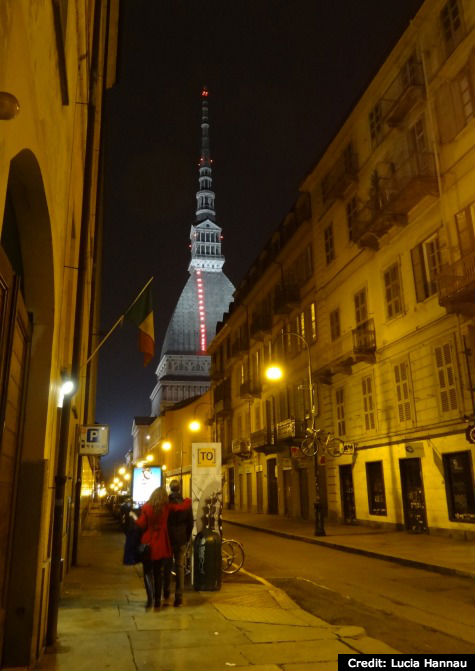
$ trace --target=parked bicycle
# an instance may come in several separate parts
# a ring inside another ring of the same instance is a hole
[[[222,563],[222,571],[226,574],[234,574],[238,572],[243,565],[245,558],[244,550],[242,545],[239,541],[232,539],[227,539],[223,538],[221,547]]]

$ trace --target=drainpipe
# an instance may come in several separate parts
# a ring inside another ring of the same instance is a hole
[[[82,212],[78,268],[71,375],[77,383],[80,371],[81,344],[83,329],[83,307],[87,278],[86,274],[88,255],[88,243],[91,208],[92,179],[94,162],[95,110],[95,98],[98,73],[99,46],[102,11],[102,0],[95,0],[93,35],[90,76],[90,91],[88,109],[86,144],[86,154],[84,178]],[[63,531],[64,521],[65,489],[67,478],[67,464],[72,394],[64,397],[63,406],[59,415],[59,433],[57,466],[55,481],[50,582],[46,638],[46,644],[51,646],[56,642],[59,604],[61,588]]]

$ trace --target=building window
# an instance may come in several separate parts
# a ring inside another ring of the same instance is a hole
[[[261,406],[260,401],[257,400],[254,409],[254,427],[256,432],[260,430],[261,430]]]
[[[370,112],[369,115],[369,124],[371,141],[374,148],[379,145],[382,140],[383,136],[383,130],[382,113],[381,104],[378,102]]]
[[[396,390],[398,417],[399,422],[404,422],[411,421],[412,415],[411,411],[410,388],[409,365],[407,361],[404,361],[394,366],[394,370]]]
[[[416,295],[416,300],[419,302],[437,293],[437,277],[440,273],[441,269],[441,259],[439,237],[435,234],[411,250],[411,254]]]
[[[450,521],[475,523],[475,505],[472,470],[471,456],[468,450],[443,455],[446,489],[449,517]]]
[[[441,85],[436,94],[436,112],[440,137],[441,143],[450,143],[475,115],[475,86],[472,73],[473,66],[468,61],[454,79]],[[471,58],[474,58],[473,51]]]
[[[448,56],[455,48],[462,38],[462,25],[458,0],[449,0],[444,6],[440,14],[442,32],[446,47],[446,52]]]
[[[340,317],[339,308],[331,311],[329,316],[330,318],[330,326],[331,340],[334,341],[339,338],[341,334],[340,327]]]
[[[356,220],[357,210],[357,200],[355,195],[346,203],[346,215],[348,235],[348,238],[351,242],[353,239],[354,225]]]
[[[357,326],[367,321],[368,320],[367,299],[367,293],[365,287],[358,292],[354,295],[355,315],[356,324]]]
[[[395,263],[384,272],[384,282],[387,317],[392,318],[401,314],[402,314],[402,290],[398,263]]]
[[[474,223],[475,225],[475,204],[473,203],[462,210],[455,215],[455,220],[458,242],[458,248],[454,260],[456,261],[467,256],[472,256],[475,250]]]
[[[341,388],[336,389],[335,396],[336,405],[337,421],[337,434],[340,436],[344,436],[346,433],[345,421],[344,400],[344,387],[339,387]]]
[[[440,346],[434,348],[440,403],[441,409],[443,413],[449,412],[457,409],[458,405],[457,400],[456,382],[452,350],[450,343],[446,343]]]
[[[373,381],[371,375],[366,377],[362,378],[362,388],[363,408],[364,416],[365,430],[374,430],[375,426],[375,411],[373,389]]]
[[[382,461],[378,461],[376,462],[366,462],[366,471],[368,494],[369,513],[372,515],[387,515],[383,472]]]
[[[334,242],[333,233],[333,225],[331,224],[324,229],[324,233],[325,255],[327,264],[334,260],[335,256]]]
[[[309,307],[309,317],[310,317],[309,321],[310,325],[309,324],[309,329],[312,341],[316,341],[317,337],[317,330],[316,311],[316,307],[315,302],[312,302]]]

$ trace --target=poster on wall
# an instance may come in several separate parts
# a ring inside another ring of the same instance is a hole
[[[133,469],[132,490],[132,498],[135,506],[143,505],[149,499],[151,494],[156,488],[161,486],[162,482],[162,472],[160,467],[156,466],[146,466],[140,467],[142,468],[137,467]]]
[[[195,535],[205,528],[209,528],[221,533],[222,493],[221,450],[221,443],[192,443],[192,494],[193,516],[196,523],[192,534]]]

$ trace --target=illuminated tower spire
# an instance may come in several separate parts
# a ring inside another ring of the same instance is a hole
[[[221,228],[214,223],[216,218],[215,207],[215,194],[212,188],[212,160],[210,155],[208,107],[208,89],[204,87],[201,93],[201,152],[199,164],[199,188],[196,194],[197,202],[195,224],[191,226],[190,238],[191,242],[191,258],[189,270],[198,269],[217,272],[221,270],[225,260],[221,252]]]

